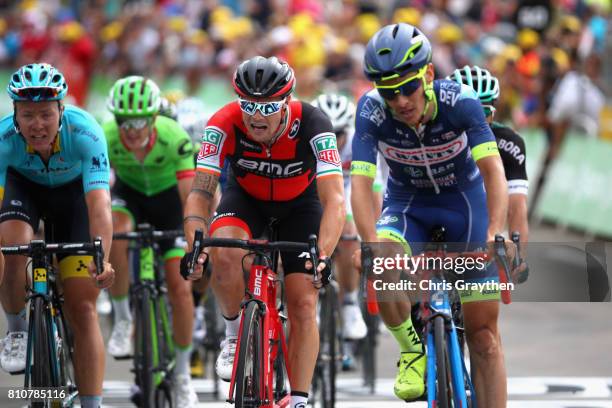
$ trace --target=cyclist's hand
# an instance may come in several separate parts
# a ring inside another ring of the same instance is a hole
[[[318,260],[317,269],[317,281],[320,281],[321,285],[324,286],[328,284],[331,280],[332,270],[332,261],[331,257],[325,256],[320,256]],[[309,260],[307,260],[305,266],[307,270],[312,270],[312,262]]]
[[[98,272],[93,259],[88,266],[88,270],[90,274],[94,279],[96,283],[97,287],[101,289],[110,287],[113,284],[115,276],[115,271],[110,263],[105,261],[103,263],[104,267],[102,272]]]
[[[199,255],[197,262],[193,270],[193,273],[189,274],[190,263],[193,256],[193,251],[185,254],[182,258],[180,264],[180,273],[182,277],[186,280],[198,280],[202,277],[204,269],[205,271],[208,264],[209,258],[207,253],[203,252]]]
[[[362,267],[361,262],[361,250],[359,247],[353,254],[351,259],[353,268],[354,268],[359,271],[361,271]]]
[[[526,260],[523,259],[519,265],[517,266],[519,267],[514,268],[511,273],[512,281],[518,284],[521,284],[527,281],[529,273],[529,267],[526,261]]]

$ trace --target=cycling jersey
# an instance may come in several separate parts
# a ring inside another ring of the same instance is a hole
[[[374,178],[376,171],[376,150],[380,151],[389,166],[389,175],[387,187],[421,194],[462,191],[483,183],[482,178],[475,162],[481,158],[499,154],[494,137],[485,119],[482,107],[475,93],[471,88],[449,80],[435,80],[434,84],[435,104],[436,109],[432,119],[418,131],[396,119],[376,90],[370,91],[361,98],[358,104],[356,118],[356,132],[353,141],[353,160],[350,173]]]
[[[118,126],[114,120],[104,124],[103,128],[106,135],[111,164],[115,171],[117,178],[133,189],[147,196],[153,196],[177,184],[178,179],[194,176],[193,149],[191,140],[187,134],[176,121],[159,115],[155,120],[154,129],[148,143],[148,152],[142,163],[127,149],[121,140]]]
[[[0,199],[3,197],[7,171],[9,167],[33,182],[48,187],[55,187],[66,184],[82,176],[83,189],[85,193],[97,189],[108,189],[110,174],[107,149],[102,129],[91,115],[80,108],[70,105],[64,105],[64,110],[61,120],[61,128],[53,146],[53,152],[46,164],[36,152],[28,146],[24,139],[14,128],[13,114],[6,116],[0,120]]]
[[[270,201],[289,201],[305,193],[317,178],[333,175],[342,175],[341,163],[331,122],[322,112],[309,104],[298,101],[290,101],[284,130],[271,147],[249,139],[242,117],[242,113],[237,102],[231,102],[223,107],[210,118],[204,132],[202,143],[198,157],[197,170],[219,175],[227,158],[230,163],[230,181],[235,180],[242,189],[255,199]]]
[[[521,136],[510,128],[496,122],[492,122],[491,128],[495,136],[508,183],[508,190],[509,194],[528,194],[528,182],[526,168],[526,150],[524,141]]]

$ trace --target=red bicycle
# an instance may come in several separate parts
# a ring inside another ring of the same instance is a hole
[[[291,403],[288,383],[290,368],[287,363],[287,346],[284,327],[287,319],[284,313],[284,306],[282,293],[283,285],[276,272],[279,251],[300,251],[309,255],[310,259],[318,259],[317,240],[316,235],[310,235],[308,243],[281,241],[273,242],[253,239],[249,240],[218,238],[203,238],[202,230],[197,230],[194,237],[193,250],[194,257],[189,264],[193,265],[204,247],[227,247],[244,249],[255,255],[250,271],[245,300],[241,303],[242,314],[231,382],[227,401],[241,408],[264,407],[268,408],[285,407]],[[313,271],[313,282],[318,288],[321,282]],[[281,291],[279,298],[276,291],[279,287]]]

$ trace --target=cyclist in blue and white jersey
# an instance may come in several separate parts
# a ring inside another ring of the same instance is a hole
[[[448,80],[434,80],[434,69],[431,62],[432,48],[426,36],[416,27],[401,23],[383,27],[370,40],[366,48],[364,72],[376,87],[361,97],[357,106],[356,130],[353,141],[353,161],[351,166],[353,214],[362,239],[367,242],[394,242],[415,253],[421,249],[418,244],[429,240],[431,228],[438,225],[446,226],[448,242],[466,242],[465,248],[474,248],[492,240],[503,229],[507,207],[507,185],[502,164],[494,137],[485,119],[480,102],[472,89]],[[506,387],[504,360],[497,324],[499,303],[474,300],[497,300],[499,294],[482,293],[471,298],[462,298],[467,338],[471,358],[478,405],[494,408],[505,407]],[[424,391],[425,361],[422,344],[412,325],[408,295],[399,291],[393,301],[379,302],[381,317],[400,345],[401,355],[394,390],[398,397],[405,400],[417,399]],[[385,158],[390,170],[381,217],[377,219],[368,203],[371,199],[371,188],[376,169],[377,150]],[[467,275],[466,280],[495,280],[493,268],[486,268],[477,274]]]
[[[10,77],[7,91],[13,102],[14,112],[0,120],[0,232],[5,246],[29,242],[37,231],[42,218],[45,222],[45,240],[56,242],[90,241],[92,237],[101,236],[105,250],[104,269],[92,282],[91,274],[96,270],[91,256],[58,256],[61,284],[65,301],[64,308],[74,335],[74,361],[75,377],[82,407],[100,407],[105,364],[104,345],[96,310],[96,299],[101,288],[110,287],[115,273],[107,261],[112,237],[112,225],[109,186],[109,166],[106,142],[101,128],[90,114],[74,106],[62,103],[68,89],[63,75],[50,64],[34,63],[23,66]],[[0,359],[1,368],[13,374],[23,372],[25,365],[25,353],[27,342],[27,323],[25,318],[26,256],[6,256],[6,273],[0,288],[0,299],[7,318],[8,333]]]

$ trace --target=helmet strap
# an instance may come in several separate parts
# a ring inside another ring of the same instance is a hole
[[[277,129],[274,136],[272,137],[268,143],[269,146],[275,143],[278,138],[283,134],[286,129],[289,115],[289,107],[288,103],[286,103],[283,108],[283,114],[281,120]]]
[[[430,84],[428,84],[424,75],[421,79],[422,81],[424,92],[425,99],[425,103],[424,108],[419,121],[419,125],[423,124],[426,116],[430,108],[431,103],[434,101],[435,97],[433,86],[433,82]]]

